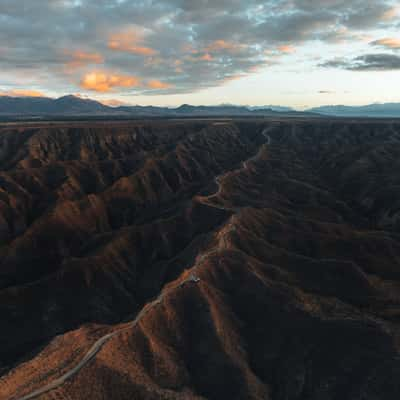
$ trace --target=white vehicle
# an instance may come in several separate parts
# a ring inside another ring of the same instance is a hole
[[[193,274],[191,274],[189,280],[193,281],[194,282],[199,282],[200,280],[201,279]]]

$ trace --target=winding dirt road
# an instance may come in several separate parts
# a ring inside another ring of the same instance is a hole
[[[206,258],[217,252],[218,249],[213,248],[199,257],[195,262],[188,277],[182,281],[167,289],[162,291],[158,297],[144,306],[133,321],[123,328],[107,334],[96,341],[86,353],[80,362],[71,369],[58,378],[46,385],[30,393],[20,397],[14,397],[10,400],[28,400],[36,398],[59,387],[75,375],[96,356],[105,344],[114,337],[125,331],[130,330],[136,326],[140,321],[149,311],[158,306],[169,293],[189,282],[198,283],[202,280],[195,274],[196,271]],[[218,184],[218,189],[216,193],[206,197],[210,198],[219,194],[221,188],[220,181],[226,173],[216,176],[214,181]],[[228,211],[238,212],[239,208],[229,208],[209,203],[206,204],[210,206]],[[272,128],[270,127],[263,130],[262,135],[268,140],[262,146],[271,144],[271,139],[267,132]],[[258,153],[242,163],[242,168],[247,169],[247,163],[257,158],[260,151],[256,152]],[[230,228],[230,230],[224,233],[224,236],[234,228]]]

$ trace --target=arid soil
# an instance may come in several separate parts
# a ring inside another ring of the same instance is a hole
[[[168,399],[378,400],[400,398],[400,121],[284,120],[240,119],[221,121],[206,120],[10,125],[0,129],[0,399],[126,399],[145,400]]]

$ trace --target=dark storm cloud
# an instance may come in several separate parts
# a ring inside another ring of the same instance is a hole
[[[339,68],[354,71],[375,71],[392,70],[396,70],[400,69],[400,56],[392,54],[368,54],[360,56],[351,59],[341,59],[331,60],[319,65],[328,68]]]
[[[84,83],[87,90],[117,90],[158,93],[182,93],[216,85],[254,71],[257,67],[273,63],[279,48],[285,45],[295,46],[313,40],[328,42],[352,38],[357,32],[395,24],[393,9],[395,2],[388,0],[318,0],[213,0],[34,0],[1,0],[0,5],[0,69],[9,73],[18,69],[39,76],[55,89]],[[364,60],[356,61],[362,67]],[[365,65],[373,64],[366,60]]]

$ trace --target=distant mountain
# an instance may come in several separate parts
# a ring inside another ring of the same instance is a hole
[[[68,95],[63,97],[53,100],[53,112],[57,112],[61,111],[69,113],[76,113],[80,114],[98,112],[103,113],[109,111],[111,107],[105,105],[101,103],[91,99],[82,98],[71,95]]]
[[[334,105],[323,106],[310,109],[307,111],[326,115],[332,116],[351,117],[383,117],[381,118],[390,117],[400,117],[400,103],[384,103],[380,104],[373,104],[362,106],[356,106]]]
[[[174,110],[178,114],[188,114],[209,115],[251,115],[253,112],[246,107],[242,106],[229,105],[209,106],[195,106],[184,104]]]
[[[154,116],[167,115],[170,113],[170,109],[166,107],[148,106],[144,106],[137,105],[133,106],[120,106],[112,109],[119,113],[137,115],[150,116]]]
[[[248,108],[251,110],[256,110],[269,109],[273,111],[282,112],[290,112],[295,111],[293,108],[284,106],[268,105],[264,105],[266,106],[249,106]]]
[[[53,99],[37,97],[23,97],[19,98],[15,97],[2,96],[0,99],[0,114],[12,115],[17,114],[38,113],[49,108],[54,100]]]
[[[123,106],[114,108],[114,110],[121,113],[125,113],[133,115],[150,116],[173,117],[202,116],[247,116],[258,115],[275,114],[277,113],[269,109],[257,110],[251,110],[247,107],[243,106],[228,105],[206,106],[202,105],[198,106],[184,104],[176,108],[172,108],[148,106]]]
[[[184,104],[176,108],[167,108],[147,106],[148,107],[138,106],[129,106],[119,107],[114,110],[121,112],[128,113],[132,115],[145,116],[178,117],[203,116],[203,117],[234,116],[259,116],[280,117],[284,116],[289,117],[315,117],[319,115],[306,112],[299,112],[294,110],[288,109],[284,111],[279,111],[268,108],[258,108],[254,109],[246,106],[227,105],[207,106],[202,105],[198,106]]]
[[[295,111],[289,108],[281,107],[251,107],[231,105],[205,106],[196,106],[184,104],[176,108],[159,107],[149,106],[127,106],[111,107],[94,100],[69,95],[54,99],[50,98],[16,97],[10,97],[6,96],[0,97],[0,116],[14,118],[31,118],[70,117],[72,116],[83,117],[109,116],[125,118],[144,117],[189,117],[202,116],[206,117],[219,116],[274,116],[278,117],[283,116],[293,117],[306,116],[312,116],[312,114]]]
[[[72,95],[68,95],[56,99],[41,97],[12,97],[4,96],[0,97],[0,115],[15,115],[22,116],[45,115],[76,115],[89,114],[108,113],[111,107],[106,106],[99,102],[89,99],[85,99]]]
[[[160,117],[173,118],[186,117],[251,116],[286,117],[316,117],[320,116],[393,118],[400,117],[400,103],[386,103],[361,106],[327,105],[309,109],[303,112],[297,111],[289,107],[268,105],[264,106],[240,106],[228,104],[213,106],[202,105],[198,106],[184,104],[176,108],[137,105],[127,106],[111,107],[94,100],[70,95],[55,99],[42,97],[18,97],[0,96],[0,117],[18,119],[68,117],[95,117],[142,118]]]

